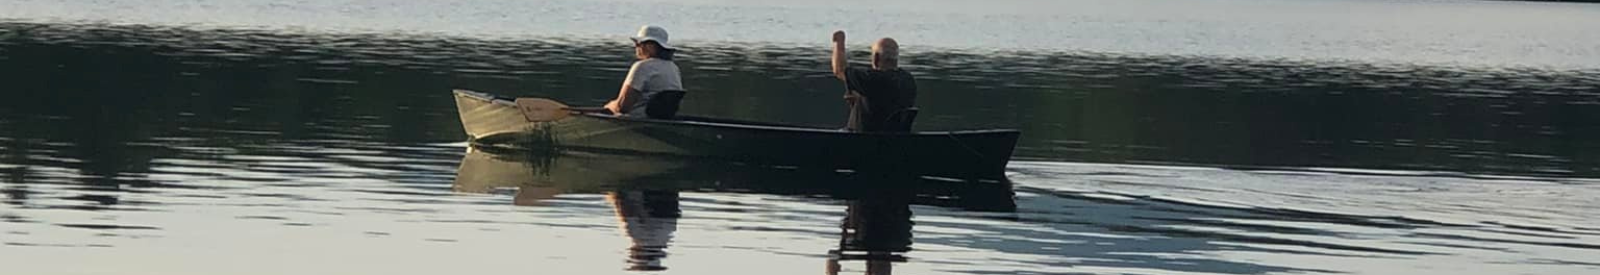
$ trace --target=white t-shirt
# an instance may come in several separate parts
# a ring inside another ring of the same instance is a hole
[[[651,100],[661,91],[674,90],[683,90],[681,75],[678,67],[673,61],[654,58],[636,61],[632,66],[626,79],[623,84],[644,94],[627,94],[628,97],[637,99],[632,106],[623,106],[624,116],[637,117],[646,117],[646,108]]]

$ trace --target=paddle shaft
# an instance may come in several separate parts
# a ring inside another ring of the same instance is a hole
[[[570,107],[557,101],[543,98],[517,98],[515,102],[527,120],[531,122],[544,122],[553,121],[565,118],[576,113],[609,113],[609,110],[601,107]]]
[[[578,113],[610,113],[610,110],[603,107],[568,107],[567,110]]]

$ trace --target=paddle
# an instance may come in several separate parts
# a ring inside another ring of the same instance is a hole
[[[576,113],[588,113],[609,112],[609,110],[599,107],[570,107],[554,100],[543,98],[517,98],[515,102],[521,110],[527,120],[531,122],[544,122],[553,121],[565,118]]]

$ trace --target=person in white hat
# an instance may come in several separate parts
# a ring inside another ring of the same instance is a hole
[[[658,93],[665,91],[682,91],[683,87],[679,68],[673,61],[673,54],[676,50],[668,41],[668,34],[666,30],[658,26],[647,25],[641,27],[635,36],[631,37],[634,44],[637,61],[632,66],[616,98],[604,106],[615,115],[635,117],[646,117],[647,103]]]

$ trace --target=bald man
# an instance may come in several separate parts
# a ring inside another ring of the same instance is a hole
[[[871,69],[849,66],[845,46],[845,32],[836,30],[833,34],[832,71],[837,78],[845,83],[847,90],[844,97],[851,110],[848,129],[854,131],[885,131],[895,128],[889,120],[895,113],[914,106],[917,90],[914,77],[898,67],[899,48],[897,42],[891,38],[882,38],[872,45]]]

